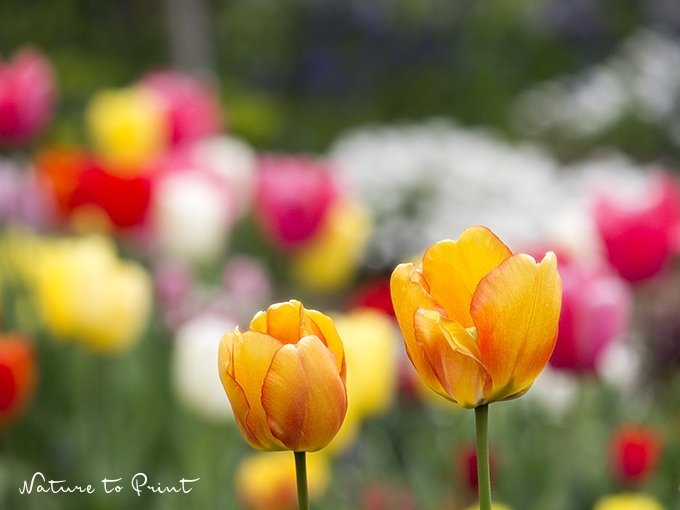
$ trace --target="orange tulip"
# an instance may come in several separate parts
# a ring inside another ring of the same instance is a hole
[[[221,340],[218,356],[220,378],[231,403],[238,426],[245,440],[253,447],[260,450],[316,451],[326,446],[335,436],[343,423],[347,408],[345,377],[346,372],[343,345],[332,320],[327,316],[315,310],[306,310],[300,302],[292,301],[272,305],[267,311],[256,314],[250,324],[250,331],[241,333],[237,327],[234,333],[227,332]]]
[[[555,345],[561,302],[561,286],[555,254],[549,251],[539,264],[526,254],[515,254],[486,227],[474,227],[464,231],[458,241],[444,240],[426,250],[419,268],[410,263],[397,265],[391,277],[391,293],[397,319],[405,339],[407,353],[422,378],[434,391],[466,408],[472,408],[488,403],[519,397],[528,390],[549,359]]]

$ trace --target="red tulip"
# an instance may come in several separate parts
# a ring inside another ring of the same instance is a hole
[[[621,337],[627,328],[632,306],[632,294],[626,282],[616,276],[575,264],[564,264],[560,261],[559,272],[562,279],[563,291],[557,342],[549,362],[554,367],[568,369],[578,372],[591,372],[595,369],[599,356],[611,342]]]
[[[260,159],[257,178],[255,204],[255,215],[259,225],[269,240],[281,249],[294,249],[310,239],[317,231],[331,203],[337,196],[337,190],[331,170],[328,164],[303,157],[283,157],[267,156]]]
[[[0,60],[0,144],[10,146],[22,145],[30,141],[44,129],[51,119],[54,112],[56,97],[56,81],[53,70],[48,60],[34,48],[22,48],[15,53],[11,62],[4,63]]]
[[[380,277],[375,277],[362,283],[356,291],[350,301],[349,309],[367,307],[381,310],[395,318],[394,308],[391,299],[390,288],[390,277],[387,275]]]
[[[149,178],[142,175],[131,177],[110,170],[82,149],[70,147],[46,149],[38,155],[35,161],[37,169],[46,179],[54,194],[55,200],[61,212],[65,217],[70,218],[82,207],[97,207],[113,226],[122,229],[141,224],[145,220],[151,196],[151,184]]]
[[[457,452],[456,465],[460,485],[471,494],[477,494],[479,485],[476,447],[474,443],[469,443],[462,446],[462,448]],[[497,461],[495,452],[493,450],[490,454],[490,468],[493,474],[497,471]],[[496,477],[492,475],[492,480]]]
[[[23,412],[30,400],[35,389],[37,378],[37,371],[34,346],[30,340],[19,334],[1,334],[0,339],[0,427],[10,422]]]
[[[91,205],[99,207],[103,211],[114,226],[123,229],[138,225],[144,222],[148,210],[151,194],[151,184],[149,178],[144,176],[127,177],[111,172],[105,167],[95,164],[84,172],[81,176],[80,182],[71,199],[71,205],[73,209],[83,206]]]
[[[627,484],[638,484],[646,480],[656,469],[662,449],[662,442],[657,432],[652,428],[634,424],[626,424],[614,431],[610,441],[610,458],[614,477],[620,482]]]
[[[217,91],[206,82],[176,71],[167,70],[152,72],[141,80],[140,85],[149,88],[158,94],[166,109],[171,131],[170,138],[172,145],[192,142],[218,133],[221,125],[221,107]]]
[[[680,193],[677,183],[668,174],[659,174],[651,181],[646,196],[635,199],[619,197],[601,196],[596,203],[594,211],[596,224],[605,246],[608,260],[624,279],[634,282],[649,278],[663,269],[671,256],[680,217]]]

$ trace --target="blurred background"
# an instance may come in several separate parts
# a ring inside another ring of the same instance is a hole
[[[523,398],[490,406],[493,498],[515,510],[680,509],[680,492],[680,4],[672,0],[278,0],[3,0],[0,4],[0,456],[0,507],[11,509],[287,509],[296,507],[292,454],[256,455],[241,438],[217,374],[217,346],[224,331],[247,327],[256,311],[293,298],[334,317],[347,351],[349,412],[340,436],[324,451],[309,457],[313,508],[333,510],[464,510],[476,502],[473,415],[423,389],[403,349],[389,297],[389,275],[398,262],[417,259],[427,246],[477,224],[487,225],[513,249],[541,258],[548,249],[557,252],[564,291],[559,339],[549,366]],[[94,493],[41,491],[53,479],[65,488],[93,486]],[[137,494],[130,482],[138,472],[149,480]],[[158,492],[180,484],[191,479],[190,492]]]

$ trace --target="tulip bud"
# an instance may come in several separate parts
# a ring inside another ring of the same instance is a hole
[[[232,406],[238,426],[245,440],[253,447],[260,450],[316,451],[328,445],[338,432],[342,424],[347,410],[346,373],[343,345],[331,319],[315,310],[306,310],[298,300],[271,305],[267,311],[256,314],[250,324],[250,330],[242,334],[237,327],[234,333],[228,332],[222,338],[219,349],[218,362],[220,378]]]

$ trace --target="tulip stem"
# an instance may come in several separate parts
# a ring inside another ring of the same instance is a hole
[[[475,408],[476,443],[477,457],[478,480],[479,502],[479,510],[492,510],[491,495],[491,487],[489,461],[488,438],[488,404],[484,404]]]
[[[306,451],[294,451],[297,486],[299,510],[309,510],[306,461]]]

